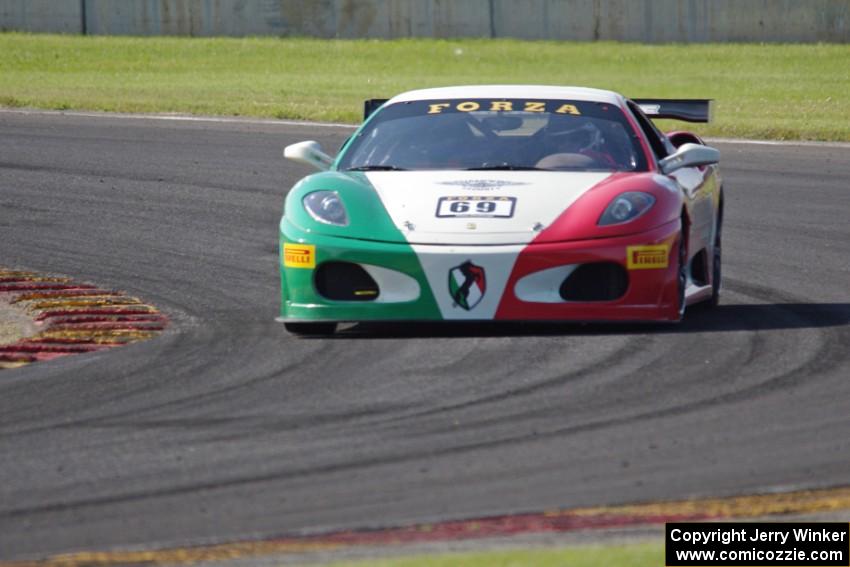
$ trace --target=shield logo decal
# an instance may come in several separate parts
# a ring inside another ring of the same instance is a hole
[[[460,265],[450,269],[449,274],[449,292],[456,305],[468,311],[474,308],[482,299],[486,290],[486,282],[485,271],[483,267],[475,265],[469,260]]]

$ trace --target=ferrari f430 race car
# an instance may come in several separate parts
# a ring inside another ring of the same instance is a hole
[[[333,159],[311,140],[286,147],[284,156],[322,170],[301,180],[288,192],[280,225],[281,319],[291,333],[332,334],[338,322],[468,320],[579,321],[680,321],[687,305],[704,301],[716,306],[720,290],[721,268],[722,183],[718,168],[719,153],[690,132],[661,133],[649,118],[708,122],[711,106],[708,100],[628,99],[614,92],[584,88],[512,85],[437,88],[404,93],[387,100],[367,100],[365,120]]]

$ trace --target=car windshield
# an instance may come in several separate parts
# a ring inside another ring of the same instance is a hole
[[[620,108],[606,103],[562,100],[473,99],[469,100],[430,100],[395,103],[380,110],[348,145],[338,164],[339,170],[374,171],[415,170],[521,170],[588,171],[646,171],[647,163],[639,143]]]

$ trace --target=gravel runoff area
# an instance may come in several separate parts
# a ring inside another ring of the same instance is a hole
[[[21,339],[34,334],[37,330],[35,323],[26,313],[23,309],[11,305],[4,299],[0,296],[0,346],[14,343]]]

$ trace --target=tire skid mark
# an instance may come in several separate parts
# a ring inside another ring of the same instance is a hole
[[[819,339],[803,359],[778,374],[771,375],[751,384],[746,384],[742,388],[720,393],[717,395],[647,412],[595,421],[570,427],[565,427],[537,433],[539,437],[557,436],[620,425],[626,425],[644,420],[684,414],[720,405],[727,405],[756,398],[778,390],[789,388],[810,376],[825,373],[838,367],[848,357],[842,347],[850,338],[850,329],[846,327],[837,330],[814,329]],[[766,341],[757,330],[750,340],[755,351],[764,351],[751,353],[748,363],[753,365],[760,356],[770,356],[773,350],[764,348]],[[746,292],[739,293],[756,298],[755,288],[748,287]],[[760,296],[767,288],[757,288]],[[798,313],[788,310],[795,317],[799,317]],[[522,439],[505,440],[517,442]]]
[[[599,360],[595,360],[582,367],[573,369],[567,372],[557,372],[527,384],[508,384],[505,389],[473,399],[447,403],[386,419],[387,422],[405,422],[411,419],[425,418],[455,411],[460,411],[479,406],[515,399],[519,396],[528,396],[538,392],[552,390],[564,387],[573,382],[587,378],[588,366],[592,366],[595,372],[607,371],[615,368],[620,364],[643,350],[650,339],[645,337],[631,339],[624,344],[618,346]]]
[[[606,420],[579,424],[531,434],[507,435],[477,443],[457,444],[434,454],[464,453],[472,449],[513,444],[536,438],[556,436],[626,424],[651,419],[690,412],[720,404],[748,399],[796,382],[803,378],[799,374],[801,365],[786,369],[780,376],[772,376],[764,381],[708,399],[696,400],[691,403],[649,411],[635,415],[621,416]],[[223,486],[243,485],[260,481],[287,478],[295,478],[309,474],[319,474],[344,470],[353,470],[370,465],[402,462],[411,458],[410,454],[380,456],[366,462],[352,463],[332,463],[322,467],[303,470],[290,470],[272,471],[268,474],[249,478],[235,478],[216,484],[183,486],[163,491],[159,490],[143,493],[135,493],[106,498],[62,503],[38,508],[10,510],[1,515],[12,517],[20,514],[86,506],[96,506],[117,501],[129,501],[144,498],[219,488]],[[826,334],[831,340],[802,360],[802,367],[813,365],[812,369],[821,371],[833,367],[837,362],[827,357],[821,358],[823,349],[828,350],[841,337],[832,337],[832,331],[817,329],[818,333]]]
[[[752,324],[757,328],[739,344],[737,351],[747,353],[743,367],[753,367],[761,359],[782,350],[782,346],[774,340],[794,342],[797,359],[781,372],[747,381],[714,394],[667,407],[651,408],[554,428],[535,428],[531,433],[518,430],[508,434],[494,436],[488,442],[471,445],[459,443],[460,447],[470,449],[520,443],[536,439],[566,436],[613,427],[620,427],[647,420],[686,414],[725,404],[739,403],[792,387],[807,376],[822,374],[839,367],[847,358],[842,345],[850,341],[850,327],[820,328],[813,324],[804,326],[817,337],[814,343],[801,350],[801,343],[789,334],[767,336],[756,319]],[[814,315],[800,312],[795,306],[806,303],[799,298],[778,290],[727,279],[728,289],[739,295],[758,300],[789,302],[787,310],[780,302],[775,305],[783,315],[798,320],[810,319]],[[463,426],[467,429],[495,426],[505,421],[517,422],[527,417],[557,417],[564,411],[562,407],[546,408],[535,407],[533,411],[519,410],[513,412],[501,411],[497,417],[470,419],[468,415]],[[456,406],[466,409],[504,399],[502,394],[451,405],[447,405],[420,412],[417,416],[440,413],[453,410]],[[524,389],[533,390],[540,386],[565,385],[567,381],[579,379],[588,371],[583,367],[570,379],[571,373]],[[724,374],[723,367],[714,366],[692,370],[694,379],[714,379]],[[628,382],[648,367],[644,362],[643,367],[619,374],[609,381]],[[428,434],[456,434],[456,429],[449,424],[442,426],[428,426]],[[658,355],[656,361],[682,348],[677,341],[671,341],[665,351]],[[608,372],[622,359],[615,353],[610,353]],[[685,340],[691,334],[674,332],[675,339]],[[629,351],[638,341],[631,341],[621,348]],[[525,393],[519,390],[511,390],[511,397]],[[605,377],[594,374],[594,381]]]
[[[513,385],[507,389],[471,400],[445,404],[396,417],[391,420],[403,424],[411,418],[424,418],[509,401],[541,391],[555,392],[565,388],[592,383],[594,387],[625,388],[632,386],[636,378],[652,371],[671,359],[671,355],[682,350],[681,341],[686,340],[689,334],[676,331],[663,333],[661,340],[658,336],[634,335],[626,326],[627,340],[600,359],[566,372],[561,371],[526,385]],[[554,435],[573,434],[653,417],[655,411],[638,412],[575,424],[553,431],[547,428],[535,427],[532,433],[527,434],[520,429],[506,436],[495,436],[490,440],[497,444],[528,441],[543,435]],[[533,406],[533,408],[501,409],[488,417],[471,419],[469,415],[465,416],[464,426],[466,430],[496,426],[506,422],[519,422],[525,418],[560,417],[566,410],[556,402],[550,407]],[[737,345],[737,351],[746,350],[750,359],[760,349],[764,338],[756,333]],[[428,434],[457,434],[457,428],[445,419],[443,425],[429,424],[416,426]],[[641,353],[649,355],[640,359]],[[710,370],[716,374],[716,366]]]
[[[836,366],[840,361],[832,360],[823,354],[832,349],[832,343],[841,339],[829,336],[834,340],[822,341],[817,350],[803,361],[800,366],[791,367],[777,376],[770,376],[764,380],[740,389],[721,393],[715,396],[682,404],[653,409],[634,414],[623,415],[550,429],[542,429],[531,432],[518,431],[481,441],[470,441],[462,440],[433,453],[434,457],[440,455],[464,454],[470,451],[519,444],[531,441],[632,424],[653,419],[685,414],[719,405],[729,404],[757,397],[767,392],[792,385],[810,375],[809,372],[823,372]],[[211,483],[195,483],[154,490],[130,492],[122,494],[2,511],[0,517],[15,518],[28,514],[60,511],[86,507],[98,507],[119,502],[131,502],[157,497],[170,496],[237,486],[245,486],[265,481],[298,479],[302,477],[355,471],[372,466],[402,463],[417,458],[416,453],[401,452],[379,455],[357,462],[334,462],[303,468],[273,470],[260,475],[240,476]],[[607,527],[627,524],[613,524]],[[800,373],[801,368],[807,371]]]
[[[591,378],[598,384],[600,379],[610,383],[626,383],[664,361],[670,354],[682,350],[680,343],[692,334],[672,328],[662,335],[673,339],[656,357],[635,368],[624,370],[613,377],[605,375],[624,361],[631,361],[635,355],[646,349],[649,340],[644,336],[635,336],[601,361],[596,361],[592,369],[581,367],[521,386],[513,386],[507,389],[474,399],[443,404],[390,418],[391,422],[407,423],[411,418],[422,418],[504,401],[541,390],[556,389],[581,380]],[[815,364],[822,373],[835,365],[826,363],[826,355],[834,344],[833,330],[814,329],[820,340],[809,349],[805,358],[778,376],[769,376],[759,383],[742,385],[741,389],[724,392],[680,406],[663,408],[576,425],[554,431],[536,431],[535,436],[542,434],[563,435],[659,417],[696,411],[722,403],[753,398],[783,386],[798,373]],[[737,294],[759,300],[780,301],[796,304],[804,303],[797,297],[769,288],[749,284],[727,278],[728,289]],[[766,334],[757,329],[736,345],[738,353],[745,353],[744,366],[756,364],[759,359],[771,353],[771,343]],[[467,415],[466,428],[496,425],[506,420],[517,420],[529,416],[560,415],[564,410],[560,407],[549,409],[535,407],[533,412],[518,411],[511,413],[499,413],[497,417],[470,421]],[[694,379],[711,379],[723,374],[724,367],[715,364],[707,369],[695,369]],[[786,309],[779,303],[778,308],[785,314],[796,319],[805,319],[807,315],[792,308]],[[428,433],[454,432],[452,425],[446,425],[444,429],[437,427],[428,428]],[[754,319],[753,324],[757,328],[760,322]]]
[[[842,347],[850,338],[850,329],[845,328],[838,330],[814,329],[820,339],[810,349],[802,359],[778,374],[767,376],[754,383],[745,384],[740,388],[680,404],[633,414],[607,418],[575,425],[534,432],[534,438],[554,437],[618,426],[624,426],[642,421],[685,414],[721,405],[727,405],[753,399],[794,385],[810,376],[825,373],[838,367],[846,358]],[[774,350],[766,348],[767,340],[757,331],[748,339],[752,350],[746,364],[755,364],[760,357],[771,356]],[[533,438],[526,435],[493,440],[493,443],[519,443]],[[749,287],[747,292],[742,295],[756,297]],[[499,416],[506,419],[514,419],[518,416]],[[800,316],[795,312],[788,310],[794,317]]]
[[[188,396],[174,396],[165,401],[115,413],[108,413],[86,418],[63,419],[59,422],[25,426],[15,431],[14,435],[36,434],[60,429],[81,428],[134,427],[143,429],[145,416],[156,414],[168,409],[183,412],[202,405],[209,400],[226,398],[243,389],[274,380],[281,374],[288,374],[298,370],[301,359],[282,366],[275,366],[266,372],[255,377],[201,393],[194,393]],[[191,370],[203,375],[208,367],[217,364],[216,362],[205,362]],[[121,393],[122,399],[126,399],[133,394],[126,390]],[[338,419],[347,420],[347,415],[340,415]],[[195,353],[190,350],[187,356],[192,357]],[[318,351],[325,351],[328,347],[322,347]],[[198,350],[203,352],[207,347],[202,347]],[[185,429],[185,423],[178,426]]]
[[[0,295],[10,303],[24,309],[40,328],[37,333],[8,345],[0,346],[0,369],[15,368],[34,362],[75,354],[98,351],[155,337],[165,329],[169,319],[157,309],[119,291],[107,290],[92,285],[75,283],[69,277],[36,274],[32,272],[0,268]]]
[[[182,547],[134,550],[86,551],[55,555],[31,560],[0,562],[0,567],[104,567],[134,564],[163,565],[186,565],[243,558],[306,554],[311,552],[341,550],[358,546],[391,546],[488,538],[508,537],[525,534],[559,533],[655,525],[669,522],[726,520],[797,514],[827,513],[850,508],[850,487],[714,498],[553,510],[367,529],[335,531],[316,534],[295,534],[263,539],[213,543]]]

